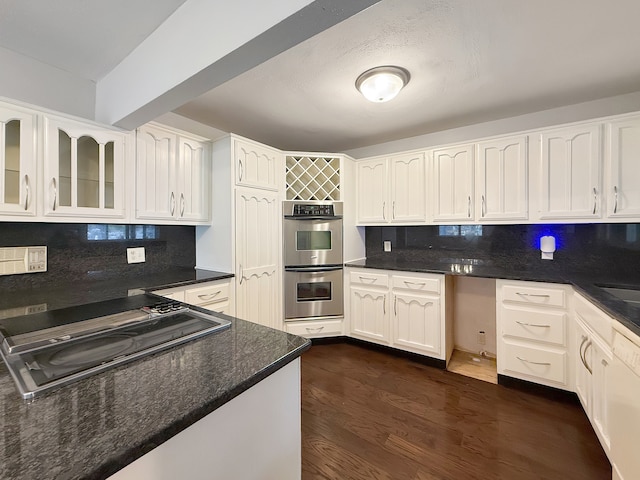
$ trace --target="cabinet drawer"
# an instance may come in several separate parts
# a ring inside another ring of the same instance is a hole
[[[580,295],[576,294],[574,298],[574,308],[575,314],[579,317],[596,333],[603,339],[608,346],[611,346],[613,335],[613,321],[609,316]]]
[[[392,280],[392,284],[393,288],[436,293],[440,293],[440,277],[424,277],[402,276],[393,275]]]
[[[225,283],[221,284],[217,284],[194,288],[190,288],[185,291],[185,295],[184,302],[201,306],[205,304],[213,303],[228,299],[229,295],[229,283]]]
[[[567,385],[566,353],[553,351],[508,343],[505,343],[504,347],[502,363],[505,373],[512,372],[516,374],[534,378],[560,385]]]
[[[322,337],[342,335],[343,319],[338,320],[311,321],[297,322],[292,322],[286,323],[286,331],[289,333],[306,337]]]
[[[567,313],[556,311],[544,311],[542,312],[531,309],[520,308],[502,305],[501,310],[501,323],[502,335],[523,339],[544,342],[564,346],[567,344],[566,332]]]
[[[389,275],[365,271],[351,271],[350,274],[350,284],[358,284],[370,286],[388,287],[389,283]]]
[[[174,288],[170,289],[155,291],[151,293],[173,300],[178,301],[184,301],[184,288]]]
[[[540,287],[513,285],[504,285],[502,288],[502,300],[508,302],[512,302],[530,305],[549,306],[562,308],[566,307],[566,293],[564,289],[556,289],[544,286]]]
[[[227,298],[223,300],[216,302],[202,304],[197,306],[209,310],[213,312],[226,314],[230,316],[230,303]]]

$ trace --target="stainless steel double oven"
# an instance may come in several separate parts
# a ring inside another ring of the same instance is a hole
[[[285,319],[289,321],[343,315],[343,297],[342,202],[301,201],[284,201],[283,206],[284,221],[283,221],[285,308]]]

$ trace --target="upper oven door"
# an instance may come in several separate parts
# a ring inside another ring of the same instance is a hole
[[[342,218],[284,218],[284,266],[342,265],[343,261],[342,238],[343,233],[342,224]]]

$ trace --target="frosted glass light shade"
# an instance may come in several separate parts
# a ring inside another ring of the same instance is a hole
[[[408,83],[410,76],[408,71],[400,67],[390,66],[381,66],[369,70],[360,75],[356,81],[356,87],[363,95],[367,100],[379,103],[388,101],[396,97],[402,88]]]

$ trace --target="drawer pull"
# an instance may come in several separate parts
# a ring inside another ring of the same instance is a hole
[[[368,282],[367,281],[371,283],[374,283],[378,280],[375,278],[359,276],[360,281],[364,283]]]
[[[548,294],[531,294],[519,292],[516,292],[517,295],[525,297],[531,297],[544,298],[548,298],[551,296]]]
[[[536,365],[549,366],[552,364],[548,362],[537,362],[528,360],[523,358],[519,356],[515,357],[520,361]]]
[[[221,290],[217,291],[217,292],[209,294],[201,294],[197,295],[199,299],[204,300],[210,300],[214,298],[216,296],[221,293]]]
[[[321,327],[312,328],[314,327],[305,327],[306,331],[309,333],[320,333],[324,328],[324,326],[319,326]]]
[[[406,287],[410,287],[410,285],[415,285],[421,287],[423,287],[427,284],[425,283],[420,283],[416,282],[404,281],[404,283],[408,286]]]
[[[534,324],[518,321],[515,322],[523,326],[534,327],[547,328],[551,328],[551,325],[539,324]]]

